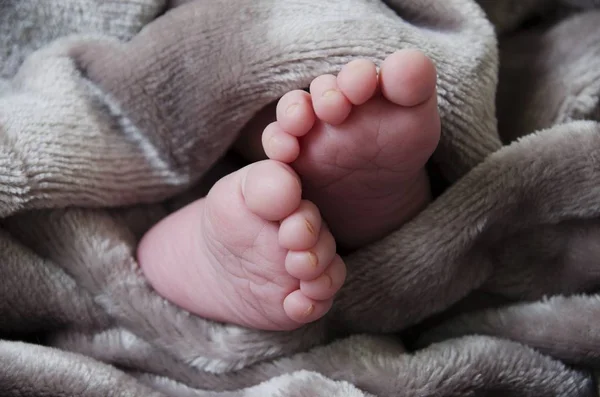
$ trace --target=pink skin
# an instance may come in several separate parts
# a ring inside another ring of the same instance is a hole
[[[219,180],[212,188],[207,196],[172,214],[150,230],[143,238],[138,249],[138,259],[147,278],[159,294],[192,313],[215,320],[265,330],[292,330],[322,317],[330,308],[335,294],[343,284],[346,273],[344,262],[336,253],[335,240],[323,222],[316,206],[310,202],[302,199],[299,178],[289,166],[272,160],[264,160],[250,165]]]
[[[190,312],[209,319],[265,330],[290,330],[321,318],[330,309],[335,295],[345,280],[346,270],[343,260],[336,253],[336,240],[351,248],[365,244],[386,234],[414,216],[430,199],[424,165],[438,143],[440,130],[435,91],[435,69],[430,60],[417,51],[407,50],[394,53],[383,63],[379,76],[372,62],[357,60],[346,65],[337,76],[320,76],[311,83],[310,92],[293,91],[282,97],[276,108],[277,121],[267,125],[262,136],[263,150],[270,159],[254,163],[223,178],[215,184],[207,196],[170,215],[147,233],[138,246],[138,259],[146,277],[159,294]],[[261,130],[253,126],[240,141],[248,156],[257,158]]]
[[[283,96],[276,107],[277,120],[265,128],[262,137],[264,152],[271,159],[290,164],[302,178],[304,197],[314,202],[319,208],[338,242],[348,248],[356,248],[374,241],[390,233],[418,213],[430,200],[429,182],[424,166],[436,147],[440,136],[440,122],[437,106],[435,67],[429,58],[415,50],[404,50],[392,54],[383,62],[379,75],[374,64],[365,60],[356,60],[346,65],[337,76],[325,75],[315,78],[310,87],[310,94],[299,89]]]

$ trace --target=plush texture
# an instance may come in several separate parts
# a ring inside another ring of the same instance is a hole
[[[35,0],[0,0],[0,336],[0,394],[8,396],[399,396],[596,396],[594,373],[600,368],[600,299],[597,294],[600,279],[600,14],[598,1],[493,0],[336,0],[126,1],[72,0],[44,5]],[[135,246],[145,231],[168,213],[205,193],[215,179],[239,165],[225,156],[240,130],[258,111],[291,89],[305,88],[316,75],[336,72],[348,61],[362,56],[378,63],[395,50],[410,47],[423,49],[436,63],[443,138],[431,161],[432,178],[446,187],[421,214],[384,239],[347,256],[348,279],[330,314],[320,321],[293,332],[261,332],[210,322],[179,309],[158,296],[145,280],[135,260]]]

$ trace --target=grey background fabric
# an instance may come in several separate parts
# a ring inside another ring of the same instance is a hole
[[[0,2],[0,331],[0,395],[169,396],[458,396],[493,394],[523,396],[596,396],[593,374],[600,364],[598,315],[600,178],[599,42],[597,2],[430,0],[351,0],[315,1],[237,0],[226,2],[93,1],[73,0],[54,4],[28,0]],[[432,57],[437,67],[442,140],[432,162],[450,187],[416,218],[382,240],[347,257],[348,280],[330,314],[317,323],[290,333],[259,332],[215,323],[186,313],[157,296],[144,279],[134,257],[137,240],[151,225],[182,203],[201,195],[219,175],[236,166],[221,157],[254,114],[290,89],[303,88],[317,75],[335,72],[351,58],[365,57],[379,63],[393,50],[416,46]],[[409,331],[403,342],[396,334]]]
[[[29,1],[11,0],[1,0],[0,5],[0,78],[7,78],[14,75],[26,57],[34,51],[61,37],[74,34],[101,34],[127,40],[137,33],[141,28],[159,15],[167,5],[167,0],[130,0],[114,1],[92,0],[65,0],[58,2],[33,0]]]

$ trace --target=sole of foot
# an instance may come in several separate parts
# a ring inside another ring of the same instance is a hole
[[[158,293],[175,304],[193,313],[212,320],[265,330],[291,330],[321,318],[330,309],[335,295],[345,280],[346,270],[344,262],[336,252],[336,243],[315,205],[301,198],[302,187],[298,175],[287,165],[273,160],[265,160],[250,165],[219,180],[205,197],[172,214],[149,231],[138,246],[138,259],[146,277]]]
[[[426,206],[431,199],[429,183],[425,165],[437,146],[440,136],[440,121],[437,105],[435,66],[429,58],[417,50],[402,50],[391,55],[383,62],[379,71],[372,62],[358,59],[345,65],[337,76],[325,75],[317,77],[310,86],[310,93],[300,90],[291,91],[282,97],[276,107],[276,121],[266,127],[262,135],[263,150],[268,157],[291,165],[301,177],[304,188],[304,196],[318,206],[338,242],[346,248],[357,248],[385,236],[412,218]]]

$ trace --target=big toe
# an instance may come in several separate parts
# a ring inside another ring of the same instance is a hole
[[[422,52],[414,49],[406,49],[395,52],[391,55],[383,62],[380,72],[380,85],[382,93],[388,100],[398,105],[406,107],[416,106],[425,102],[433,96],[436,91],[437,73],[433,61]]]
[[[302,190],[299,177],[295,173],[288,165],[276,161],[266,160],[249,165],[242,180],[242,192],[246,205],[253,213],[266,220],[271,221],[279,221],[285,218],[294,212],[300,206]]]

